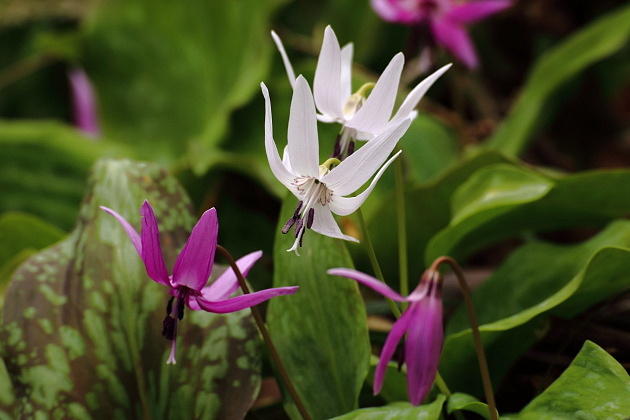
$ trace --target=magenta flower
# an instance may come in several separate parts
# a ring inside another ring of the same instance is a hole
[[[141,220],[141,230],[140,234],[121,216],[111,209],[101,206],[103,210],[115,217],[122,226],[142,260],[149,278],[158,283],[168,287],[171,297],[168,302],[163,327],[162,335],[171,341],[171,350],[167,363],[176,363],[175,350],[177,322],[183,319],[185,306],[192,310],[202,310],[214,313],[230,313],[254,306],[273,297],[295,293],[299,287],[284,287],[268,289],[253,293],[228,298],[238,287],[237,277],[232,269],[228,269],[210,285],[205,286],[212,270],[217,242],[218,222],[215,209],[206,210],[194,227],[189,238],[174,263],[172,275],[168,274],[162,254],[156,217],[149,203],[145,201],[140,208]],[[262,251],[257,251],[240,258],[237,262],[238,267],[245,277],[253,265],[262,255]]]
[[[68,76],[70,83],[73,111],[74,123],[76,128],[90,136],[98,136],[100,133],[98,122],[94,95],[92,87],[86,73],[80,67],[74,67],[68,71]]]
[[[370,276],[355,270],[343,268],[329,269],[328,274],[350,278],[374,290],[384,296],[395,301],[402,301],[409,302],[409,306],[395,323],[390,332],[384,344],[374,375],[373,391],[375,395],[380,391],[383,381],[386,367],[394,352],[400,339],[407,333],[404,349],[404,359],[407,369],[408,398],[413,405],[419,405],[429,392],[437,372],[439,359],[442,347],[443,337],[441,291],[441,282],[439,272],[427,269],[421,278],[418,286],[407,298],[403,297],[382,282]]]
[[[370,0],[373,8],[378,15],[383,19],[390,22],[412,25],[427,24],[435,43],[443,47],[467,67],[473,69],[477,67],[478,63],[474,48],[465,26],[483,19],[510,6],[510,0],[482,0],[463,2],[459,2],[452,0]]]

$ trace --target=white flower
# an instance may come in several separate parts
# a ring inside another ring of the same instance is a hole
[[[288,126],[288,143],[281,161],[273,136],[271,106],[268,89],[262,82],[261,87],[265,100],[266,111],[265,118],[265,148],[270,167],[275,177],[297,197],[299,202],[294,213],[282,230],[286,234],[295,223],[295,242],[288,251],[297,251],[307,227],[326,236],[358,242],[355,238],[343,234],[331,214],[346,215],[353,213],[364,202],[387,167],[397,157],[400,152],[387,160],[397,142],[407,130],[411,121],[410,117],[401,118],[386,127],[380,134],[342,162],[337,159],[329,159],[323,164],[319,166],[319,147],[315,106],[310,88],[304,77],[300,76],[295,79]],[[376,173],[369,187],[355,197],[346,197],[356,191]]]
[[[381,75],[366,100],[365,93],[373,84],[363,86],[355,93],[351,95],[351,74],[353,50],[353,44],[349,43],[341,49],[332,27],[326,26],[324,37],[314,77],[313,88],[315,103],[319,113],[317,117],[319,121],[327,123],[337,122],[342,125],[340,143],[341,157],[345,157],[353,140],[370,140],[381,134],[389,124],[403,118],[415,118],[417,113],[413,110],[427,91],[438,78],[450,68],[451,64],[444,66],[419,83],[407,96],[394,116],[390,119],[394,105],[405,58],[402,53],[396,54]],[[295,74],[282,43],[276,33],[272,31],[272,36],[282,57],[290,83],[295,88]]]

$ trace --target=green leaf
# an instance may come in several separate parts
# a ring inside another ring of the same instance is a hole
[[[547,180],[552,187],[544,196],[522,203],[516,201],[511,205],[496,209],[482,209],[462,222],[453,224],[444,229],[433,237],[426,251],[425,260],[427,264],[443,254],[457,259],[461,259],[496,241],[531,231],[537,232],[556,229],[589,226],[600,227],[612,220],[630,213],[630,196],[620,193],[630,182],[630,170],[599,170],[561,177],[537,176]],[[541,192],[544,181],[540,180]]]
[[[630,378],[624,367],[605,351],[593,342],[586,341],[577,356],[561,376],[540,395],[533,400],[518,414],[501,417],[507,420],[547,420],[592,419],[623,420],[627,419],[630,412]]]
[[[456,392],[451,395],[448,399],[446,411],[450,414],[454,411],[458,410],[467,411],[473,412],[481,416],[486,419],[489,419],[489,409],[487,405],[478,401],[475,397],[467,394]]]
[[[554,185],[551,181],[533,172],[510,165],[504,164],[498,164],[482,168],[475,173],[454,192],[452,200],[452,215],[451,225],[455,225],[477,213],[493,210],[499,211],[508,207],[537,200],[544,196]]]
[[[0,212],[11,211],[21,211],[38,216],[65,230],[70,230],[75,219],[89,168],[97,158],[113,153],[125,153],[124,149],[119,147],[113,148],[109,143],[92,141],[72,128],[55,122],[14,122],[0,121],[0,189],[4,197],[0,202]]]
[[[630,286],[627,276],[627,263],[630,253],[630,222],[618,220],[597,236],[577,246],[563,246],[538,242],[527,244],[515,251],[498,270],[473,292],[473,300],[492,374],[496,383],[511,364],[535,339],[535,335],[543,316],[553,314],[557,316],[570,317],[586,309],[604,298],[621,292]],[[474,393],[480,390],[478,377],[472,341],[464,312],[462,308],[450,319],[440,364],[440,371],[449,385],[454,388]]]
[[[85,34],[85,65],[96,86],[104,130],[107,135],[133,145],[142,157],[168,162],[187,156],[186,164],[191,164],[199,174],[205,170],[219,141],[225,133],[230,113],[250,99],[267,73],[273,44],[268,31],[269,16],[283,0],[235,0],[226,2],[147,0],[130,2],[119,0],[99,3],[99,7]]]
[[[274,248],[274,286],[300,285],[299,291],[289,299],[275,299],[270,302],[267,317],[270,332],[287,372],[312,418],[317,419],[327,419],[357,409],[357,397],[368,372],[370,352],[365,308],[356,281],[328,275],[325,270],[337,267],[352,267],[352,262],[343,241],[321,235],[309,230],[304,236],[300,256],[286,250],[290,248],[294,240],[293,235],[282,235],[280,231],[284,223],[292,214],[297,203],[294,196],[290,195],[283,202]],[[286,397],[286,405],[293,418],[299,418]]]
[[[630,26],[626,24],[630,19],[630,6],[626,5],[613,10],[566,39],[541,57],[532,70],[518,99],[514,105],[508,117],[499,127],[484,147],[497,149],[509,155],[517,155],[521,153],[537,128],[542,117],[541,113],[548,98],[555,90],[592,64],[612,54],[627,44],[630,33]]]
[[[139,226],[138,208],[145,198],[151,202],[159,222],[163,253],[168,267],[172,264],[194,221],[189,200],[175,179],[156,165],[104,160],[95,165],[76,227],[65,240],[32,257],[15,272],[7,292],[0,335],[3,345],[2,354],[17,397],[12,407],[15,417],[25,416],[35,418],[53,413],[60,418],[77,419],[105,419],[131,417],[187,419],[242,418],[256,395],[259,385],[260,356],[257,333],[247,311],[223,315],[188,310],[178,329],[177,366],[166,365],[170,345],[160,334],[165,307],[170,297],[165,288],[148,279],[143,265],[127,236],[114,218],[99,209],[100,204],[115,209],[135,227]]]
[[[0,266],[19,252],[24,249],[30,248],[39,250],[61,239],[64,233],[62,231],[39,218],[27,214],[16,212],[8,212],[0,215]]]
[[[359,409],[341,416],[335,417],[334,420],[438,420],[440,417],[445,398],[441,393],[432,404],[421,405],[416,407],[406,403],[395,403],[380,407]]]

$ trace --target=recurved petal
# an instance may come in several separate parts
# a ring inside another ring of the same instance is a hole
[[[254,306],[273,297],[292,294],[296,292],[299,286],[291,286],[289,287],[283,287],[268,289],[216,302],[212,301],[208,301],[197,295],[197,303],[199,304],[200,308],[208,312],[217,313],[228,313],[237,311]]]
[[[204,287],[201,291],[201,296],[208,301],[217,301],[226,299],[230,295],[238,288],[239,284],[234,270],[230,267],[217,278],[211,285]],[[262,251],[257,251],[246,255],[237,260],[236,263],[243,277],[246,277],[249,271],[255,263],[262,255]]]
[[[512,2],[509,0],[477,0],[458,4],[458,5],[449,10],[447,14],[448,18],[455,20],[460,23],[469,24],[481,20],[510,6]]]
[[[403,151],[399,151],[383,165],[374,177],[368,187],[360,194],[354,197],[350,197],[334,196],[329,203],[329,206],[332,212],[338,215],[343,216],[351,214],[359,208],[367,198],[386,169],[399,155]]]
[[[408,329],[412,320],[409,314],[411,313],[407,309],[394,324],[385,342],[375,370],[373,388],[374,394],[377,394],[381,389],[387,364],[392,357],[398,343]]]
[[[401,296],[387,285],[379,280],[362,272],[353,269],[343,268],[334,268],[327,271],[328,274],[344,277],[354,280],[361,284],[370,288],[382,295],[390,299],[397,301],[405,301],[406,299]]]
[[[356,129],[357,131],[370,133],[375,136],[381,133],[386,127],[391,115],[398,89],[401,74],[404,63],[404,57],[402,53],[398,53],[392,59],[378,80],[372,91],[363,105],[354,116],[345,126]]]
[[[424,13],[422,13],[420,8],[416,6],[415,2],[406,2],[398,0],[371,0],[370,3],[374,11],[383,19],[390,22],[409,24],[417,23],[424,17]]]
[[[270,168],[275,177],[287,188],[292,189],[291,184],[294,178],[293,174],[285,167],[279,156],[276,144],[273,138],[272,116],[271,109],[271,103],[268,90],[265,84],[261,82],[261,88],[265,101],[265,149]]]
[[[447,64],[427,77],[414,88],[407,96],[398,110],[393,119],[394,120],[408,116],[412,113],[419,102],[428,90],[442,74],[444,74],[453,64]]]
[[[341,50],[335,34],[331,27],[327,26],[324,33],[323,41],[318,60],[314,77],[314,94],[315,102],[319,111],[323,114],[336,118],[343,118],[342,108],[341,71]]]
[[[281,55],[287,74],[290,83],[293,88],[296,79],[294,70],[289,59],[282,42],[279,36],[272,29],[271,35],[274,42]]]
[[[317,120],[314,102],[310,89],[306,80],[300,74],[295,82],[290,112],[288,128],[288,151],[292,168],[297,174],[315,177],[319,176],[319,144],[317,130]]]
[[[429,295],[426,299],[411,304],[407,311],[414,320],[409,324],[407,339],[405,345],[405,361],[407,368],[408,398],[413,405],[419,405],[426,396],[431,388],[436,375],[443,341],[442,308],[440,300]]]
[[[157,220],[149,203],[145,200],[140,208],[141,220],[141,247],[142,251],[141,256],[148,275],[151,279],[159,283],[170,287],[170,284],[167,270],[165,266],[161,249]]]
[[[185,286],[197,291],[201,291],[207,282],[212,269],[217,241],[218,229],[218,221],[215,208],[211,208],[204,213],[194,227],[185,245],[176,259],[173,270],[173,284],[180,286]]]
[[[314,221],[312,226],[312,230],[323,235],[335,238],[337,238],[354,242],[359,242],[356,238],[343,234],[339,228],[329,208],[326,206],[317,205],[314,212]]]
[[[116,218],[116,219],[122,226],[137,252],[140,257],[142,257],[142,246],[140,236],[134,228],[120,215],[113,210],[108,208],[104,206],[99,206],[102,210]]]
[[[431,29],[438,44],[443,46],[448,52],[460,61],[467,67],[471,69],[476,68],[478,64],[476,54],[473,45],[465,28],[455,22],[444,19],[439,21],[435,20],[431,21]]]
[[[341,102],[345,101],[351,95],[352,91],[351,79],[352,75],[353,44],[348,42],[341,50],[341,82],[340,80],[341,88]]]
[[[407,130],[411,122],[410,118],[402,118],[390,124],[383,133],[368,142],[357,151],[348,157],[328,173],[321,178],[321,181],[326,184],[329,189],[333,191],[335,196],[345,196],[354,192],[366,182],[386,160],[398,141]]]

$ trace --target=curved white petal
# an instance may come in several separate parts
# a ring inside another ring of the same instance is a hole
[[[389,125],[383,133],[368,142],[362,147],[344,160],[327,174],[320,179],[337,196],[345,196],[354,192],[366,182],[372,176],[388,157],[394,148],[396,144],[409,127],[411,120],[410,118],[403,118]]]
[[[319,176],[319,149],[317,129],[317,121],[315,107],[310,89],[306,80],[300,74],[295,82],[289,117],[288,130],[288,153],[291,166],[294,173],[314,177]]]
[[[439,69],[427,77],[421,82],[408,94],[392,120],[395,120],[399,118],[403,118],[407,116],[411,113],[428,90],[440,76],[446,72],[453,64],[448,64]]]
[[[281,55],[287,74],[287,76],[292,87],[293,87],[295,82],[296,76],[290,61],[281,40],[275,31],[271,31],[271,35],[274,42]]]
[[[312,230],[323,235],[331,237],[355,242],[359,242],[357,239],[342,233],[333,216],[328,206],[323,206],[319,205],[315,207],[314,214],[314,219],[312,227]]]
[[[404,63],[404,57],[402,53],[398,53],[392,59],[378,80],[372,91],[363,105],[346,125],[360,132],[368,132],[377,135],[385,129],[390,118],[395,101],[398,89],[401,74]]]
[[[398,156],[403,151],[399,151],[382,166],[371,182],[368,188],[358,195],[354,197],[349,197],[333,196],[333,198],[328,204],[332,212],[338,215],[343,216],[351,214],[359,208],[367,198],[386,169]]]
[[[268,90],[264,83],[261,83],[261,88],[265,101],[265,149],[270,168],[275,177],[286,187],[290,189],[293,188],[291,184],[295,178],[293,174],[285,167],[280,159],[275,142],[273,138],[272,116],[271,111],[271,104]]]
[[[324,114],[334,118],[343,118],[342,108],[341,75],[341,52],[338,41],[334,32],[328,25],[325,30],[323,41],[314,77],[314,97],[319,111]]]
[[[341,123],[342,121],[335,117],[330,116],[321,114],[317,114],[317,120],[324,123],[334,123],[339,122]]]
[[[352,70],[353,48],[353,44],[348,42],[341,50],[341,75],[340,79],[341,99],[342,102],[348,99],[352,93],[352,87],[351,80]]]

